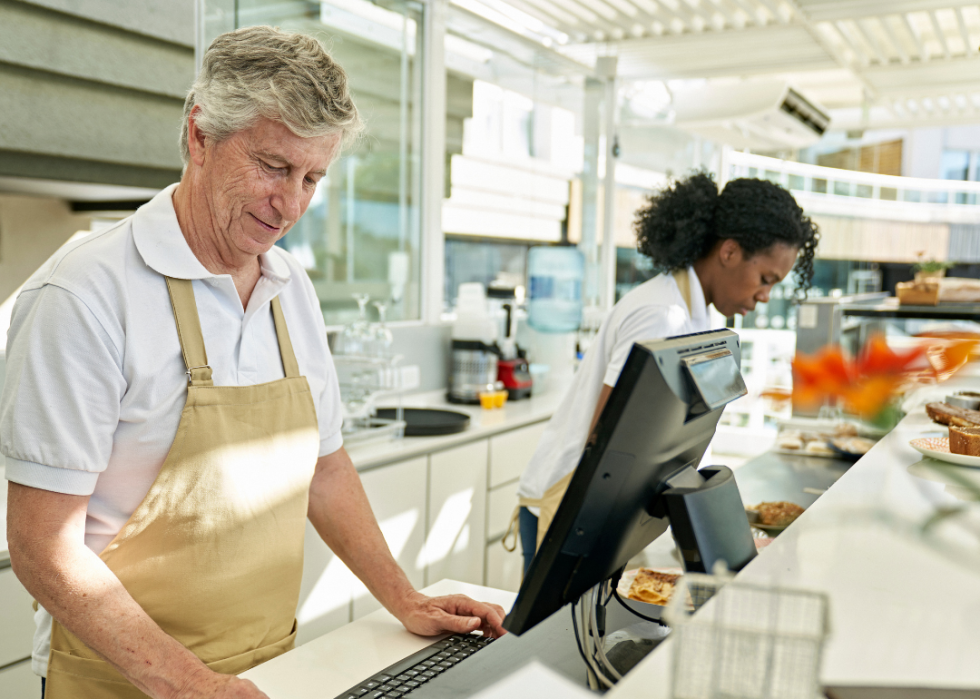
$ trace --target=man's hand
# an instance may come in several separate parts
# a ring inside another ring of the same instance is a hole
[[[203,696],[213,697],[213,699],[269,699],[268,695],[261,691],[251,681],[240,679],[231,675],[217,675],[215,688]]]
[[[480,630],[484,636],[499,637],[507,633],[501,625],[506,613],[499,605],[479,602],[460,594],[437,597],[430,597],[418,592],[412,592],[401,607],[394,613],[409,631],[424,636],[432,636],[444,633],[468,633]]]

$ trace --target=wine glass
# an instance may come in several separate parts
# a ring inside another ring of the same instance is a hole
[[[390,359],[393,342],[393,336],[390,330],[385,326],[386,317],[387,303],[378,301],[373,303],[377,310],[379,315],[379,321],[372,329],[372,346],[374,356],[384,359]]]

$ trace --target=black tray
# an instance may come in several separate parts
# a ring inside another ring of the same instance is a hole
[[[431,436],[452,434],[462,432],[468,428],[471,418],[466,414],[454,411],[434,409],[412,408],[403,408],[403,414],[402,418],[406,423],[404,436]],[[396,408],[379,408],[376,412],[376,417],[384,419],[396,419]]]

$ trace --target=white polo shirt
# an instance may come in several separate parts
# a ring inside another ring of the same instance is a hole
[[[8,338],[6,380],[0,406],[0,449],[6,457],[6,478],[12,482],[67,494],[90,495],[84,541],[96,553],[101,552],[143,500],[164,461],[176,433],[187,392],[187,379],[164,275],[192,280],[206,348],[215,386],[251,385],[281,379],[284,373],[269,301],[278,294],[301,373],[308,378],[318,416],[322,456],[341,448],[342,405],[319,302],[307,274],[294,258],[277,246],[260,257],[261,275],[245,310],[230,275],[213,275],[195,257],[180,231],[172,202],[173,184],[115,227],[83,238],[52,257],[26,283],[15,304]]]
[[[703,290],[693,267],[689,267],[691,313],[672,274],[661,274],[633,289],[618,302],[604,321],[581,363],[565,396],[542,435],[537,448],[522,476],[519,487],[519,496],[539,500],[549,488],[575,469],[581,457],[603,385],[615,386],[634,342],[666,338],[711,329]]]

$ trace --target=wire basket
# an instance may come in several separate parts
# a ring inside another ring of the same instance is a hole
[[[665,611],[665,617],[673,629],[673,698],[683,699],[813,699],[819,695],[819,673],[823,644],[829,632],[829,601],[825,594],[809,591],[770,587],[737,582],[726,583],[726,578],[689,573],[682,577]]]

